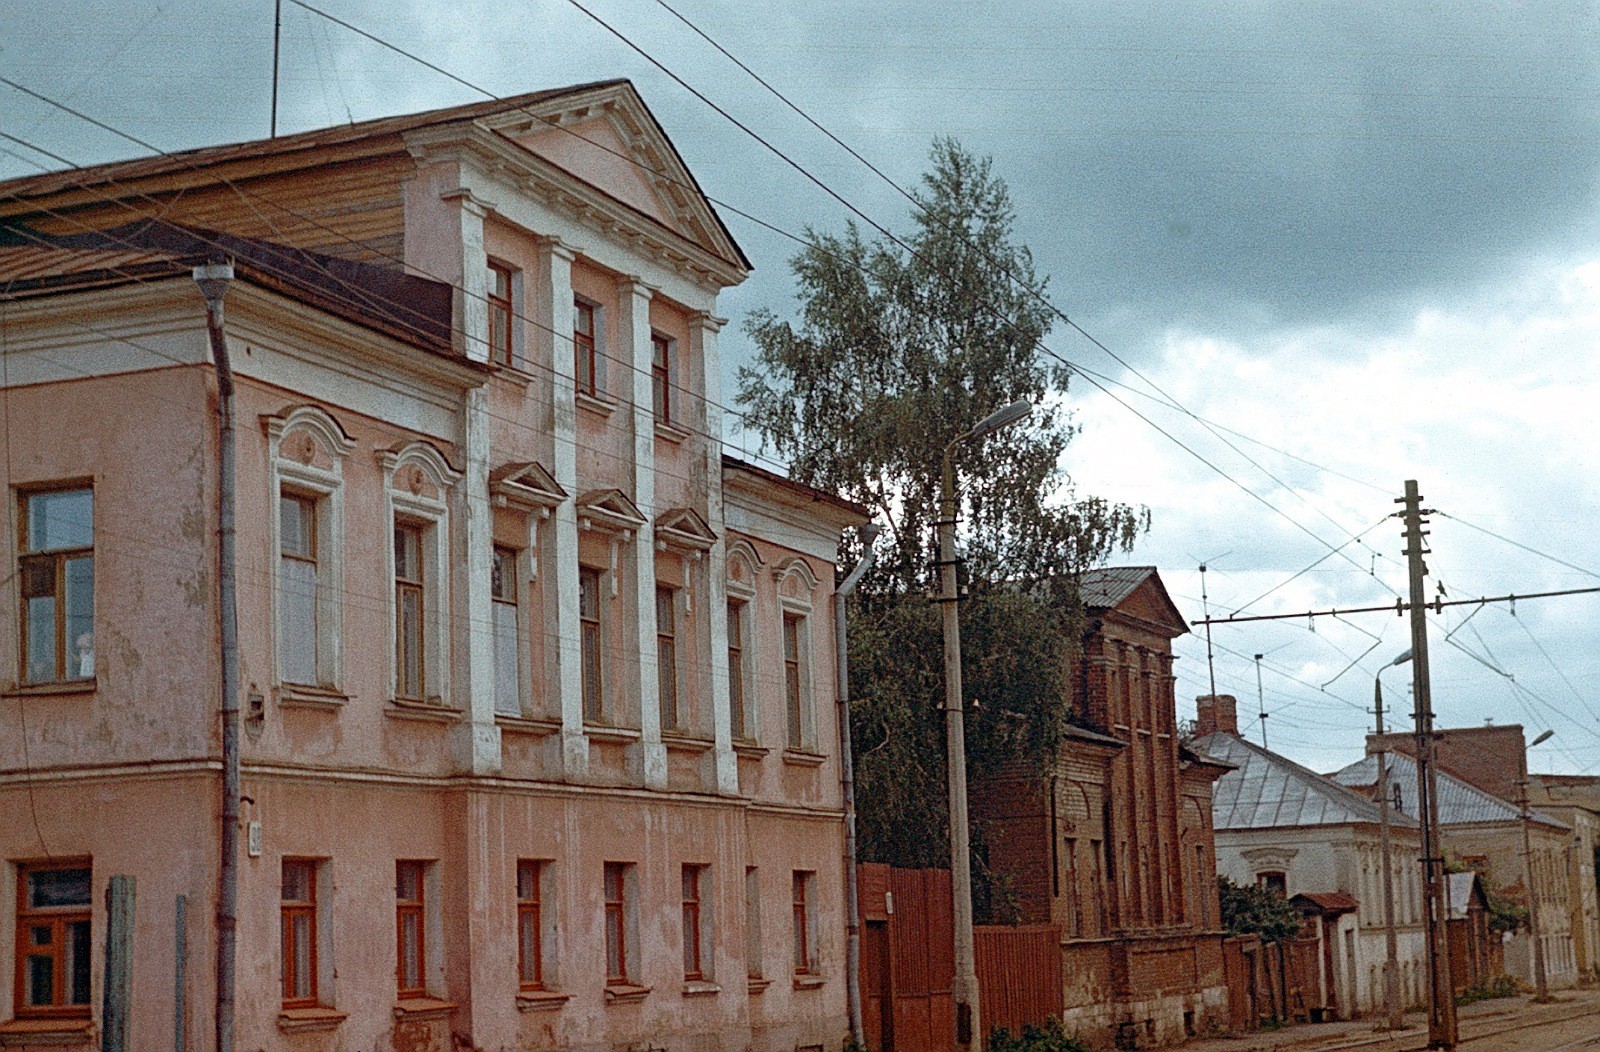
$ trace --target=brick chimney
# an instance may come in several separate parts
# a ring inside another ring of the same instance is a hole
[[[1196,733],[1199,738],[1218,732],[1239,736],[1236,712],[1236,699],[1233,695],[1221,694],[1197,697],[1197,716]]]

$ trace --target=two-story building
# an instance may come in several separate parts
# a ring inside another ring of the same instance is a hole
[[[231,261],[221,327],[235,382],[239,706],[241,710],[236,1035],[247,1049],[836,1049],[846,1036],[841,807],[830,618],[839,531],[865,521],[862,509],[723,454],[717,295],[750,267],[631,84],[616,81],[0,183],[0,379],[6,548],[0,659],[0,1044],[29,1039],[92,1048],[100,1011],[108,879],[136,878],[130,1047],[212,1048],[221,830],[218,375],[191,266]]]

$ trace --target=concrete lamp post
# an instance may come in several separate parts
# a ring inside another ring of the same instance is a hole
[[[1028,400],[1019,400],[989,415],[969,431],[953,439],[944,449],[941,467],[941,505],[938,525],[945,682],[945,704],[954,951],[953,999],[955,1004],[957,1049],[975,1052],[983,1047],[978,984],[976,979],[972,909],[959,617],[959,600],[955,546],[958,505],[954,453],[960,444],[983,437],[1025,419],[1034,409]]]
[[[1529,805],[1529,777],[1525,750],[1521,760],[1521,810],[1520,819],[1525,867],[1525,879],[1528,895],[1529,923],[1529,935],[1535,983],[1535,1003],[1546,1003],[1550,1001],[1545,957],[1543,949],[1539,910],[1539,894],[1535,883],[1531,837],[1532,814]],[[1547,728],[1526,746],[1529,750],[1549,740],[1555,733]]]
[[[1387,752],[1382,747],[1382,736],[1385,732],[1381,676],[1383,670],[1409,662],[1413,651],[1408,648],[1377,672],[1374,685],[1374,711],[1380,748],[1376,753],[1377,771],[1376,788],[1380,811],[1380,848],[1383,873],[1382,894],[1386,947],[1386,957],[1383,970],[1385,1007],[1388,1027],[1392,1032],[1403,1029],[1403,1007],[1399,1000],[1397,936],[1395,925],[1393,875],[1391,856],[1390,802],[1387,769]]]

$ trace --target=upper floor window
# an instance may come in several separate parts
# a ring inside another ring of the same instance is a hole
[[[658,691],[661,725],[665,729],[675,729],[681,725],[679,686],[680,675],[677,638],[676,591],[670,587],[658,586],[656,592]]]
[[[88,486],[26,492],[20,495],[19,573],[21,581],[21,636],[24,683],[40,683],[87,679],[94,676],[94,613],[93,490]]]
[[[1287,885],[1286,874],[1281,871],[1265,871],[1257,874],[1257,882],[1259,886],[1283,898],[1287,898]]]
[[[579,567],[579,608],[581,635],[582,695],[584,719],[591,722],[599,722],[603,715],[603,631],[601,589],[601,571],[590,567]]]
[[[782,633],[784,668],[784,680],[787,721],[787,738],[789,747],[797,749],[805,745],[805,712],[804,679],[802,663],[802,649],[804,641],[804,618],[800,615],[786,612],[783,616]]]
[[[596,397],[599,393],[599,366],[597,350],[597,310],[594,305],[582,300],[575,300],[573,344],[575,359],[575,379],[577,391]]]
[[[280,563],[279,648],[281,676],[286,683],[309,685],[317,683],[318,593],[318,512],[316,498],[283,492],[279,500]]]
[[[399,522],[394,525],[394,602],[396,621],[396,696],[419,701],[427,696],[427,672],[424,641],[425,580],[422,562],[423,528],[415,524]]]
[[[672,421],[672,388],[674,373],[672,360],[674,343],[671,339],[658,333],[651,333],[652,353],[652,378],[653,406],[655,418],[658,422],[666,423]]]
[[[727,606],[727,649],[731,734],[736,741],[752,738],[747,712],[746,669],[744,638],[747,602],[729,599]]]
[[[513,302],[514,270],[507,265],[491,259],[488,263],[488,288],[489,356],[491,363],[508,366],[513,363]]]
[[[520,639],[518,598],[517,553],[509,548],[496,546],[493,551],[491,577],[491,595],[493,604],[494,684],[495,707],[497,712],[509,715],[522,714],[520,680]]]
[[[16,918],[16,1010],[18,1017],[61,1016],[88,1016],[90,1007],[91,947],[91,868],[84,862],[19,865],[18,870],[18,906]]]

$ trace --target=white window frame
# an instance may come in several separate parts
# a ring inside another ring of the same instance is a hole
[[[788,706],[786,677],[779,677],[783,692],[784,744],[787,749],[801,751],[815,751],[818,747],[816,715],[813,633],[813,609],[810,597],[819,582],[803,559],[796,557],[780,568],[776,576],[780,610],[779,635],[779,668],[783,667],[784,656],[783,625],[782,617],[796,616],[800,621],[797,631],[798,658],[800,678],[800,742],[791,742],[788,736]],[[785,584],[792,578],[799,582],[799,596],[784,595]]]
[[[745,734],[743,738],[736,738],[734,742],[757,743],[761,740],[761,704],[758,687],[762,665],[759,642],[758,589],[762,564],[758,554],[747,542],[738,539],[728,545],[724,586],[725,599],[741,603],[741,634],[743,670],[728,669],[729,678],[742,674],[743,697],[745,710]],[[749,584],[734,578],[732,571],[736,561],[742,562],[746,568]],[[721,643],[725,652],[727,640],[725,636]]]
[[[311,687],[339,692],[343,686],[342,604],[343,584],[343,461],[356,445],[332,416],[315,406],[298,406],[278,415],[261,418],[268,437],[270,531],[272,564],[271,617],[273,683],[280,688]],[[317,568],[316,684],[288,683],[285,678],[281,634],[281,596],[285,584],[281,571],[282,540],[279,504],[285,490],[315,499]],[[309,461],[301,433],[330,457],[332,469],[322,469]]]
[[[383,475],[385,507],[383,543],[386,571],[385,586],[387,650],[389,665],[389,699],[396,700],[398,683],[396,610],[393,582],[395,578],[393,531],[399,520],[421,524],[424,610],[423,666],[424,694],[429,703],[448,704],[452,697],[450,611],[451,592],[449,499],[455,482],[462,477],[431,444],[416,441],[397,451],[385,450],[377,455]],[[438,493],[434,498],[399,481],[413,476]]]
[[[531,557],[529,550],[496,543],[492,546],[495,551],[506,551],[512,559],[512,579],[509,585],[510,602],[493,596],[491,587],[491,606],[512,605],[515,612],[512,643],[515,663],[515,711],[501,709],[500,655],[498,634],[498,615],[492,610],[496,622],[492,634],[495,654],[494,665],[494,709],[497,715],[524,717],[529,710],[529,699],[531,648],[527,635],[528,620],[525,610],[532,597],[532,590],[525,567]]]

